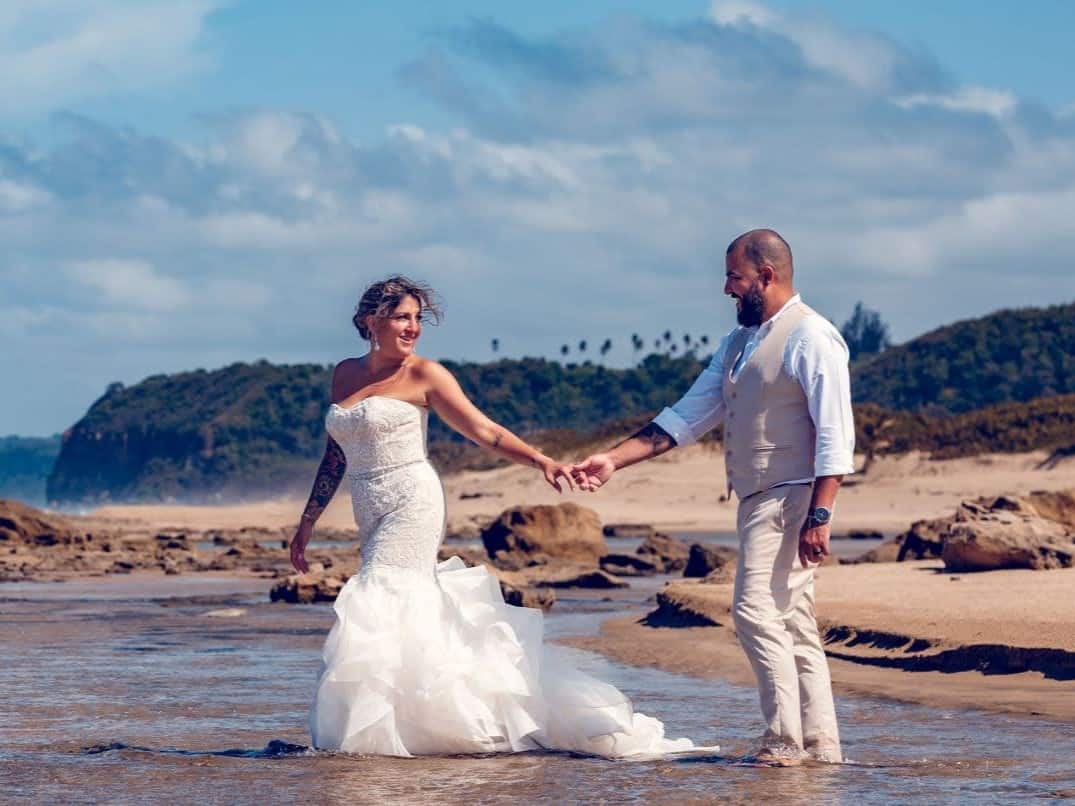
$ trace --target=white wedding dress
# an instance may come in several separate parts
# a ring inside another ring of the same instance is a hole
[[[467,568],[457,557],[437,565],[437,553],[444,531],[445,504],[442,486],[425,453],[427,411],[397,398],[373,396],[347,408],[332,404],[325,421],[329,432],[345,452],[354,512],[361,539],[362,569],[345,584],[334,605],[337,619],[323,647],[323,669],[310,713],[310,728],[315,748],[391,756],[504,752],[551,749],[614,757],[661,754],[696,750],[688,739],[667,740],[662,722],[634,711],[629,700],[614,687],[554,659],[542,649],[543,614],[538,610],[505,604],[497,579],[483,567]]]

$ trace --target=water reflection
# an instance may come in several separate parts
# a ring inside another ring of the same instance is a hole
[[[664,718],[671,734],[723,746],[726,756],[618,762],[545,753],[476,757],[389,759],[310,752],[304,722],[318,667],[318,651],[333,616],[329,607],[269,605],[262,589],[232,594],[192,579],[200,588],[192,592],[172,583],[173,600],[150,599],[141,589],[127,599],[45,589],[0,599],[0,636],[11,660],[0,671],[6,706],[0,710],[0,789],[8,799],[42,802],[145,802],[151,800],[214,803],[302,801],[320,803],[497,803],[770,801],[823,803],[977,799],[997,802],[1075,795],[1071,761],[1075,727],[1023,717],[952,711],[865,699],[841,698],[837,704],[850,763],[777,770],[745,766],[736,758],[749,749],[760,726],[754,689],[622,666],[590,653],[560,647],[577,664],[629,692],[641,710]],[[606,601],[604,593],[563,596],[547,622],[550,635],[592,632],[608,614],[636,607],[659,587],[660,581],[643,580],[621,600]],[[247,611],[237,619],[209,619],[203,614],[223,601]]]

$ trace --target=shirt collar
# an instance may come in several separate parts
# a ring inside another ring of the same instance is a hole
[[[768,331],[780,316],[791,307],[796,304],[801,302],[801,295],[796,293],[769,319],[756,329],[760,331]]]

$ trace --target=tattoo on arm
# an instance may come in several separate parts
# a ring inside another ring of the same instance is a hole
[[[302,517],[309,521],[315,521],[331,500],[337,489],[346,469],[346,459],[342,450],[337,442],[330,436],[312,488],[311,493]]]
[[[677,444],[672,436],[662,428],[654,422],[650,422],[630,437],[624,442],[634,439],[638,439],[642,440],[648,444],[652,455],[657,455],[667,451],[676,446]]]
[[[503,436],[502,432],[497,431],[491,444],[491,447],[495,449],[498,447],[502,440]]]

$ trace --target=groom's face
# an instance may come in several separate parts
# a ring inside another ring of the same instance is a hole
[[[765,301],[761,279],[757,270],[750,261],[743,258],[737,253],[726,256],[726,279],[724,292],[735,300],[737,312],[737,320],[740,325],[747,327],[759,326],[762,321]]]

